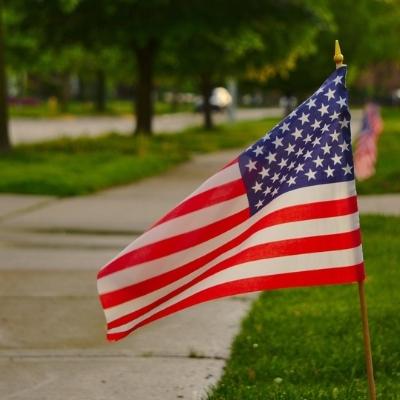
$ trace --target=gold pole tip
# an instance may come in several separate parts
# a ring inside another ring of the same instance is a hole
[[[337,68],[343,65],[344,57],[342,53],[340,48],[339,41],[337,40],[335,40],[335,53],[333,58]]]

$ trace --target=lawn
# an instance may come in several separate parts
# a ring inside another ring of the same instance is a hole
[[[357,189],[359,194],[386,193],[400,193],[400,160],[399,156],[400,152],[400,110],[396,109],[383,109],[384,129],[379,141],[378,152],[378,159],[376,167],[376,174],[369,179],[358,184]]]
[[[62,139],[39,144],[17,146],[9,154],[2,154],[0,158],[0,192],[26,193],[65,196],[82,195],[112,186],[127,183],[163,172],[170,167],[187,159],[194,153],[204,153],[229,148],[240,148],[257,139],[278,121],[270,119],[261,121],[243,122],[232,125],[223,125],[210,132],[199,128],[191,129],[179,134],[157,135],[151,138],[136,138],[113,134],[98,138]]]
[[[231,355],[222,378],[209,396],[209,400],[235,399],[290,400],[340,400],[367,400],[367,390],[357,286],[353,285],[317,287],[264,292],[254,304],[251,311],[242,324],[241,331],[233,343]],[[400,320],[399,316],[400,294],[400,217],[363,216],[361,221],[368,278],[366,288],[378,398],[384,400],[400,400]]]

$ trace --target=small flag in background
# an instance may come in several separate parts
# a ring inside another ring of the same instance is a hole
[[[119,340],[141,326],[180,310],[205,301],[246,292],[300,286],[347,283],[364,280],[364,272],[351,148],[350,121],[345,84],[346,66],[337,69],[313,95],[268,133],[205,183],[101,269],[98,275],[98,291],[106,315],[109,340]]]
[[[354,159],[356,179],[360,181],[367,179],[375,174],[375,166],[377,158],[377,150],[378,140],[383,128],[383,122],[380,113],[379,106],[373,103],[367,103],[363,115],[361,129],[356,144]]]

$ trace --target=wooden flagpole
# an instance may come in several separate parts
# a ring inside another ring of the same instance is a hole
[[[364,281],[359,281],[358,286],[360,305],[362,324],[363,331],[364,349],[366,366],[368,382],[369,394],[370,400],[376,400],[376,390],[373,371],[372,353],[371,348],[369,329],[367,309],[365,293],[365,288]],[[342,67],[344,58],[340,48],[339,42],[337,39],[335,42],[335,49],[334,60],[336,64],[336,68]]]
[[[376,391],[373,370],[372,354],[371,347],[369,329],[368,321],[367,308],[365,294],[365,288],[364,281],[358,281],[358,288],[359,294],[361,315],[363,331],[364,347],[365,359],[367,372],[370,400],[376,400]]]

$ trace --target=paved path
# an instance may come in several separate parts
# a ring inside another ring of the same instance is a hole
[[[156,322],[138,331],[121,342],[110,344],[105,341],[105,322],[96,294],[96,274],[99,267],[113,257],[140,232],[180,200],[237,152],[228,152],[215,155],[203,156],[162,176],[86,197],[58,200],[49,197],[0,195],[0,399],[5,400],[65,400],[136,399],[145,400],[200,399],[208,387],[216,382],[219,378],[233,338],[238,330],[239,322],[249,309],[251,296],[239,296],[201,305]]]
[[[203,304],[151,324],[119,343],[109,345],[104,338],[104,319],[97,298],[95,283],[97,270],[150,224],[195,188],[207,177],[236,155],[236,150],[199,156],[161,176],[85,197],[58,200],[51,197],[0,195],[0,399],[5,400],[44,400],[157,399],[200,399],[210,385],[218,380],[232,340],[238,330],[239,322],[249,309],[252,296],[241,296]],[[361,211],[400,215],[400,195],[360,197]]]
[[[59,119],[17,118],[11,119],[10,128],[10,132],[11,140],[13,144],[35,142],[52,139],[63,136],[74,137],[85,135],[88,136],[96,136],[111,131],[129,134],[134,130],[134,116],[103,116],[81,117],[72,116]],[[202,115],[193,113],[177,113],[173,114],[158,115],[154,119],[154,131],[166,133],[180,131],[191,126],[202,124]],[[279,117],[283,114],[280,108],[257,108],[255,109],[239,109],[237,112],[237,120],[250,120],[268,117]],[[226,121],[227,117],[226,113],[219,113],[214,116],[216,121],[218,123]]]

